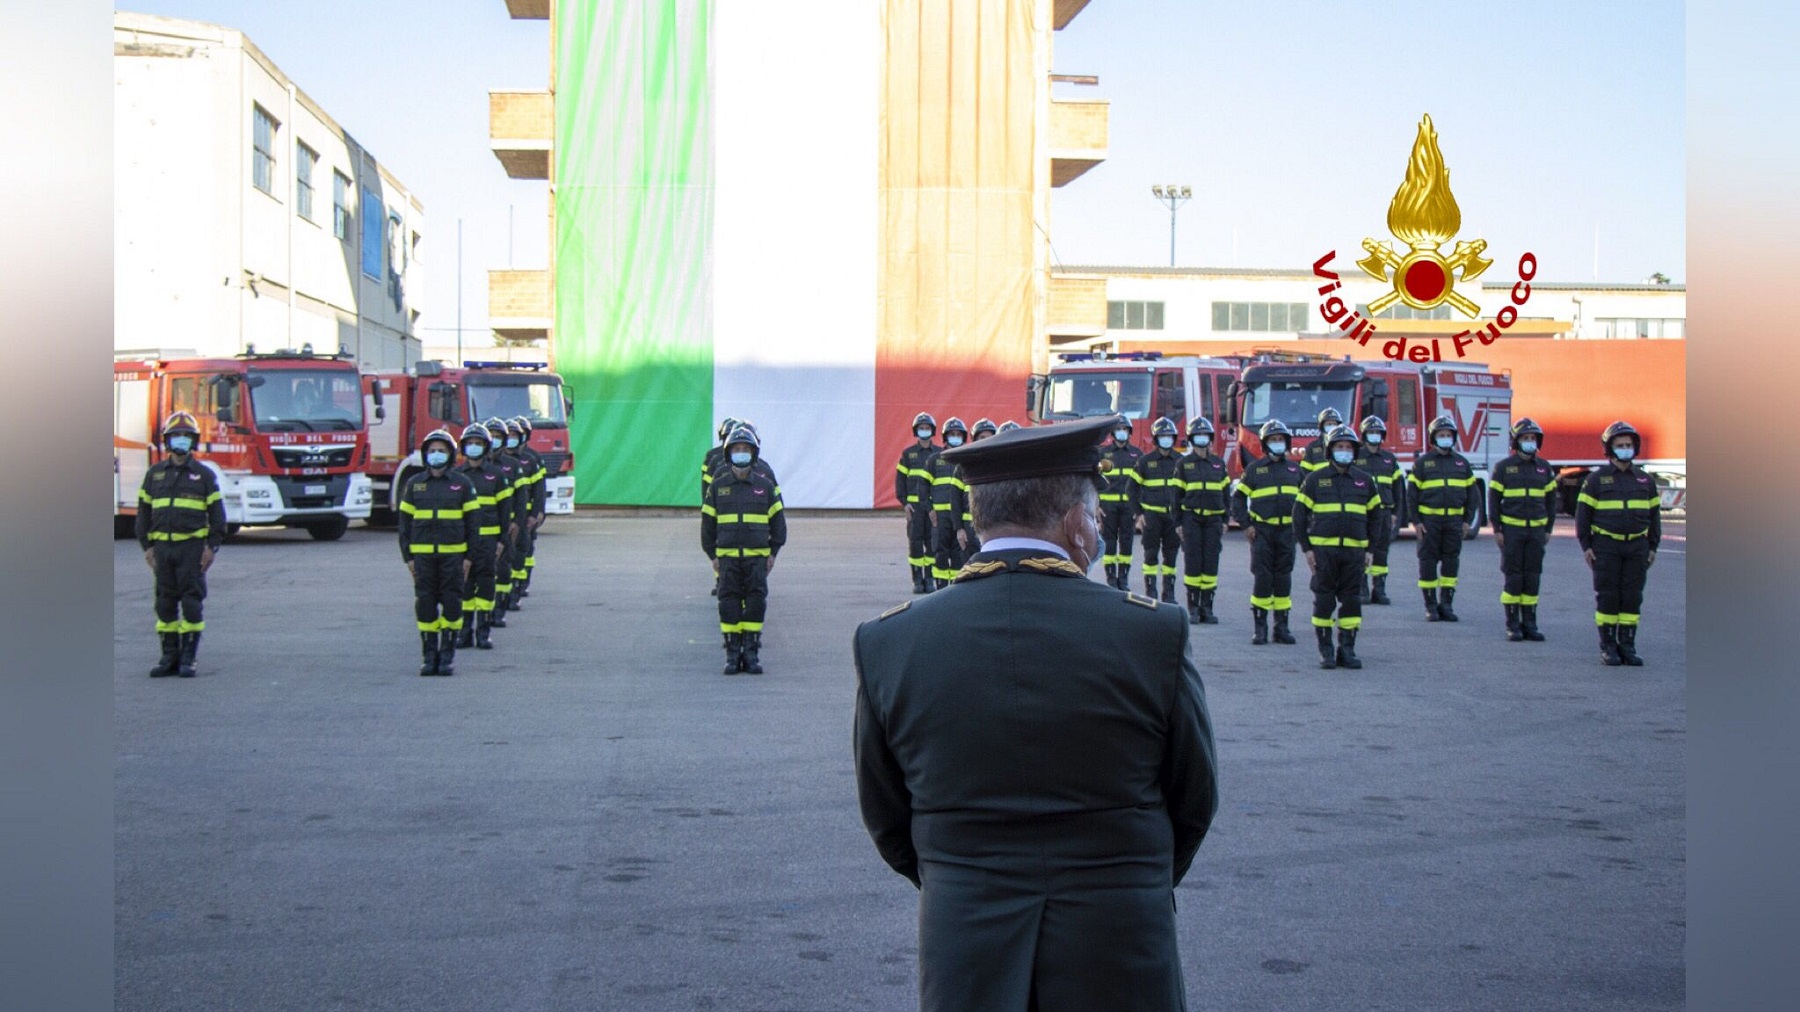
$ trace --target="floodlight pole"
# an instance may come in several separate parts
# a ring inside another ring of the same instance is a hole
[[[1154,199],[1168,206],[1170,214],[1170,267],[1174,267],[1176,260],[1176,214],[1179,207],[1191,198],[1191,187],[1184,185],[1152,185],[1151,190]]]

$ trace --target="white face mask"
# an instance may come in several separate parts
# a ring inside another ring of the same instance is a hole
[[[446,466],[449,461],[449,453],[442,451],[431,451],[425,455],[425,460],[429,467],[436,468],[441,468]]]
[[[1173,436],[1163,436],[1157,438],[1156,442],[1159,447],[1164,449],[1168,449],[1173,447],[1175,440]]]
[[[1371,432],[1364,438],[1368,445],[1373,446],[1379,446],[1383,438],[1382,434],[1375,432]]]
[[[1455,441],[1453,436],[1440,436],[1435,439],[1435,445],[1440,448],[1445,449],[1449,449],[1453,447]]]
[[[478,443],[470,443],[465,446],[463,451],[465,456],[471,460],[478,459],[484,455],[485,451],[485,445]]]
[[[927,427],[919,427],[915,429],[915,438],[922,440],[929,439],[933,434],[933,430]]]
[[[1534,454],[1538,448],[1537,442],[1529,440],[1522,440],[1519,444],[1519,448],[1522,453],[1529,454]]]
[[[946,437],[946,444],[952,447],[956,447],[963,444],[963,437],[959,435],[951,435]]]
[[[1280,456],[1286,453],[1287,445],[1285,442],[1275,441],[1267,444],[1268,452],[1273,456]]]
[[[1077,535],[1071,538],[1072,557],[1071,561],[1086,574],[1090,572],[1100,553],[1100,528],[1098,523],[1084,505],[1082,510],[1083,520],[1077,529]]]
[[[1354,457],[1353,451],[1345,450],[1332,450],[1332,458],[1334,462],[1340,465],[1349,465],[1352,461]]]
[[[732,465],[739,467],[743,467],[747,466],[751,463],[753,455],[749,452],[734,452],[730,454]]]

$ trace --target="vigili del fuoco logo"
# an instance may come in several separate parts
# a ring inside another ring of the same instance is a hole
[[[1482,307],[1467,294],[1455,291],[1456,281],[1473,282],[1494,263],[1482,256],[1488,245],[1485,240],[1457,241],[1447,257],[1441,250],[1461,228],[1461,217],[1429,114],[1420,123],[1404,179],[1390,204],[1387,217],[1389,231],[1408,248],[1400,253],[1388,241],[1365,238],[1361,247],[1369,254],[1355,264],[1369,276],[1393,287],[1365,307],[1371,318],[1398,302],[1427,311],[1446,303],[1470,319],[1479,319]],[[1509,299],[1485,325],[1450,336],[1455,358],[1463,358],[1472,345],[1489,345],[1517,320],[1519,308],[1526,304],[1538,266],[1534,253],[1524,252],[1518,260],[1518,281],[1512,288]],[[1366,347],[1378,327],[1334,294],[1343,284],[1330,267],[1336,255],[1335,249],[1314,261],[1313,274],[1327,283],[1318,288],[1321,316],[1346,337]],[[1384,357],[1417,362],[1442,361],[1441,337],[1414,337],[1389,339],[1379,346]]]

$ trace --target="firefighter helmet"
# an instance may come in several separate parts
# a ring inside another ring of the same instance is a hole
[[[1291,431],[1280,419],[1270,419],[1261,426],[1258,434],[1260,440],[1266,443],[1272,436],[1277,435],[1289,438],[1291,443]]]
[[[440,441],[453,456],[459,447],[456,439],[446,428],[437,428],[428,433],[420,442],[419,449],[422,455],[431,443]]]
[[[503,444],[506,433],[506,426],[504,421],[496,417],[492,417],[482,424],[489,432],[492,442]]]
[[[1439,415],[1431,421],[1427,431],[1429,436],[1434,437],[1438,432],[1447,430],[1454,435],[1458,433],[1457,423],[1448,415]]]
[[[471,423],[464,428],[461,434],[461,440],[464,444],[472,440],[479,440],[486,447],[491,447],[492,443],[491,435],[485,426],[480,423]]]
[[[717,429],[717,437],[722,446],[732,430],[737,426],[738,422],[735,418],[727,416],[720,423]]]
[[[532,425],[529,417],[524,415],[518,415],[511,420],[519,425],[522,437],[528,437],[532,431]]]
[[[1330,429],[1325,438],[1326,447],[1328,451],[1338,443],[1345,442],[1352,444],[1353,448],[1359,443],[1359,436],[1346,425],[1339,424]]]
[[[985,417],[978,420],[973,427],[972,438],[976,440],[996,434],[998,430],[996,424],[990,419]]]
[[[1215,434],[1213,424],[1204,416],[1197,416],[1188,423],[1188,435],[1190,443],[1210,443]]]
[[[1337,409],[1330,407],[1326,407],[1319,414],[1317,420],[1318,427],[1321,434],[1328,433],[1333,427],[1345,424],[1343,417]]]
[[[509,436],[518,436],[522,438],[526,431],[516,418],[503,420],[502,425],[504,429]]]
[[[198,437],[199,429],[196,417],[190,412],[177,410],[168,415],[161,428],[161,433],[164,438],[178,432],[185,432],[191,436]]]
[[[912,424],[912,429],[915,431],[922,426],[927,426],[932,430],[932,434],[935,435],[937,431],[937,424],[935,418],[930,414],[926,412],[920,412],[915,417]]]
[[[1118,413],[1115,418],[1114,427],[1115,432],[1119,429],[1123,428],[1129,432],[1132,428],[1132,423],[1130,418],[1123,413]]]
[[[1511,445],[1516,449],[1522,438],[1528,433],[1535,435],[1541,441],[1544,432],[1539,425],[1532,419],[1527,416],[1516,421],[1510,430],[1510,437]]]
[[[754,428],[740,421],[738,425],[727,435],[725,446],[728,448],[733,445],[740,443],[750,446],[753,456],[760,453],[760,440]]]
[[[966,437],[969,431],[960,418],[953,416],[944,421],[943,432],[947,437],[950,432],[960,432]]]
[[[1153,438],[1159,438],[1165,436],[1173,437],[1178,435],[1178,430],[1174,422],[1169,418],[1165,416],[1157,419],[1152,425],[1151,434]]]
[[[1606,427],[1601,436],[1604,450],[1610,454],[1613,440],[1620,436],[1630,436],[1634,452],[1641,449],[1641,435],[1630,423],[1618,419]]]
[[[1376,432],[1385,435],[1387,430],[1386,424],[1379,416],[1372,414],[1367,416],[1361,421],[1359,426],[1361,435],[1366,438],[1370,432]]]
[[[1000,425],[999,432],[1003,433],[1021,428],[1018,422],[1011,420],[1007,420]]]

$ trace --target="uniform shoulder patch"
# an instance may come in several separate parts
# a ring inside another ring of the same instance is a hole
[[[881,621],[903,612],[911,607],[912,601],[906,601],[883,612],[879,616],[877,621]]]
[[[1158,603],[1156,599],[1141,595],[1134,592],[1127,592],[1127,602],[1155,611],[1158,607]]]

